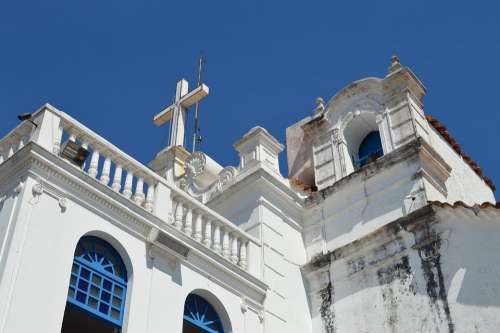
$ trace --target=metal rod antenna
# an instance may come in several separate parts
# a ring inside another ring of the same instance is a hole
[[[192,144],[192,152],[195,152],[196,146],[197,143],[201,143],[201,136],[199,136],[199,121],[198,117],[199,109],[199,102],[196,102],[195,106],[194,123],[193,143]],[[202,68],[205,61],[205,59],[203,53],[201,51],[198,63],[198,78],[197,87],[201,86],[202,82]]]

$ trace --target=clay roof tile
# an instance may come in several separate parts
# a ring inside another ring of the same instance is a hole
[[[496,188],[492,181],[487,177],[485,177],[481,169],[477,163],[470,158],[462,149],[456,140],[452,137],[443,124],[439,122],[436,118],[431,115],[426,115],[426,118],[430,125],[434,127],[439,134],[446,140],[457,154],[463,158],[463,159],[480,178],[493,190],[491,191],[496,191]]]

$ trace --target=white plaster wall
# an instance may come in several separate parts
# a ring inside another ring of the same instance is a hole
[[[418,183],[412,178],[417,170],[417,164],[408,162],[396,164],[388,168],[378,169],[376,174],[369,174],[368,171],[352,179],[330,195],[317,206],[309,210],[304,220],[304,238],[309,260],[318,253],[327,252],[356,240],[405,214],[406,197],[411,193],[418,191]]]
[[[454,214],[451,209],[446,209],[439,214],[443,222],[438,225],[439,230],[448,236],[444,245],[441,258],[443,273],[451,311],[451,316],[455,326],[455,332],[500,332],[500,262],[496,256],[500,251],[500,244],[498,235],[500,235],[500,215],[498,210],[490,209],[479,212],[477,216],[472,210],[460,209],[459,214]]]
[[[441,239],[436,252],[431,256],[414,248],[416,237],[411,232],[399,231],[391,241],[378,236],[360,241],[350,249],[347,255],[320,268],[312,268],[307,275],[314,332],[358,333],[373,332],[500,332],[500,263],[493,254],[499,252],[500,215],[497,210],[482,211],[476,216],[473,211],[438,210],[439,223],[432,225],[431,232]],[[321,292],[325,290],[328,280],[332,282],[331,298],[332,304],[322,308]],[[325,328],[325,308],[329,315],[334,330],[328,332]],[[421,239],[421,247],[428,243],[429,239]]]
[[[469,205],[479,204],[485,202],[495,202],[495,198],[493,192],[486,184],[454,150],[436,131],[434,128],[431,128],[429,139],[431,145],[439,154],[452,168],[450,176],[446,182],[448,193],[445,201],[452,203],[458,201],[462,201]],[[440,200],[441,196],[437,195],[428,198],[431,200]]]
[[[188,264],[173,261],[159,251],[153,260],[148,257],[147,247],[141,236],[123,227],[118,217],[107,213],[106,207],[98,207],[94,211],[68,199],[68,208],[63,213],[56,198],[46,193],[36,197],[31,194],[31,189],[35,182],[29,178],[26,187],[30,190],[23,196],[22,203],[6,265],[5,278],[0,286],[0,332],[58,332],[61,328],[74,250],[79,238],[87,234],[94,234],[110,242],[122,255],[130,275],[129,280],[123,332],[181,332],[184,301],[189,292],[196,289],[207,290],[223,304],[228,314],[234,332],[261,332],[263,326],[257,318],[256,311],[250,309],[243,314],[240,306],[242,297],[229,287],[212,282],[210,278],[200,272],[190,268]]]
[[[355,333],[374,332],[448,332],[448,324],[439,302],[430,301],[427,291],[427,282],[422,271],[420,259],[417,252],[410,251],[404,260],[408,260],[408,272],[405,271],[402,257],[389,260],[378,266],[370,267],[357,274],[352,274],[351,262],[339,262],[332,265],[332,279],[334,286],[334,302],[333,309],[336,320],[335,324],[336,332],[351,332]]]
[[[266,313],[264,323],[266,332],[291,332],[304,333],[311,332],[311,324],[307,301],[300,266],[305,263],[306,257],[297,212],[297,208],[291,209],[292,200],[280,195],[272,190],[273,185],[267,183],[253,182],[249,187],[237,183],[228,195],[219,201],[210,203],[211,208],[235,222],[246,231],[263,241],[262,256],[263,267],[261,279],[270,286],[265,301]]]
[[[15,209],[16,204],[18,201],[19,194],[12,190],[0,195],[0,284],[2,279],[5,265],[6,254],[11,243],[12,229],[13,225],[12,220],[14,219]]]

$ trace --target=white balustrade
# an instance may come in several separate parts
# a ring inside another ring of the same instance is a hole
[[[196,215],[195,222],[194,232],[194,236],[193,236],[196,241],[201,242],[202,240],[202,230],[203,224],[202,226],[203,221],[203,217],[201,212],[199,210]]]
[[[18,151],[22,149],[29,141],[31,138],[31,134],[34,126],[30,123],[22,122],[17,127],[12,130],[4,137],[0,139],[0,165],[7,160]]]
[[[260,246],[259,242],[230,222],[186,194],[180,194],[180,190],[175,189],[173,194],[172,192],[174,219],[174,227],[179,230],[192,239],[221,256],[231,263],[245,270],[249,269],[249,241]]]
[[[203,237],[203,243],[206,247],[210,248],[212,241],[211,242],[212,232],[212,221],[209,219],[207,219],[205,226]]]
[[[121,188],[122,169],[122,166],[120,165],[116,165],[115,168],[114,176],[112,185],[112,189],[116,192],[120,192]]]
[[[102,171],[100,179],[100,182],[105,185],[109,185],[108,184],[110,180],[110,176],[111,160],[109,157],[106,157],[104,162]]]
[[[221,231],[223,235],[222,240],[222,254],[225,258],[229,259],[230,255],[229,234],[228,230],[225,228],[221,228]]]
[[[27,138],[23,136],[19,137],[20,136],[12,136],[6,140],[6,147],[4,148],[3,157],[4,155],[4,160],[6,160],[11,157],[18,151],[24,147],[25,143],[27,140]]]
[[[18,149],[16,150],[20,150],[24,147],[25,143],[26,137],[22,136],[19,141],[18,144]]]
[[[151,213],[153,212],[154,202],[154,193],[155,189],[153,185],[149,184],[148,187],[145,204],[144,203],[144,207],[147,211]]]
[[[87,141],[83,141],[82,144],[82,148],[86,149],[87,151],[89,146],[89,145]],[[84,162],[81,167],[82,170],[84,170],[87,164],[85,163],[87,162]]]
[[[137,181],[136,185],[136,189],[133,199],[137,205],[141,206],[144,201],[145,197],[144,192],[144,182],[143,178],[138,178]]]
[[[186,210],[184,228],[183,232],[190,236],[192,235],[192,222],[193,212],[191,207],[187,206],[186,205]]]
[[[98,150],[94,149],[93,153],[92,154],[90,165],[88,170],[88,174],[93,178],[96,178],[98,172],[98,168],[99,156],[100,154]]]
[[[58,154],[62,145],[61,141],[63,137],[67,137],[69,141],[81,144],[82,148],[91,150],[91,155],[82,168],[84,170],[88,164],[87,174],[91,177],[97,179],[104,185],[108,186],[114,191],[122,194],[125,198],[130,199],[136,204],[151,213],[154,211],[155,199],[155,189],[158,182],[158,176],[148,168],[124,153],[110,143],[62,112],[51,109],[45,112],[51,112],[59,117],[59,121],[58,130],[54,130],[55,141],[51,147],[54,153]],[[147,184],[147,191],[145,191],[145,181]],[[125,176],[125,181],[122,187],[122,181]],[[114,171],[113,175],[110,174],[113,169]],[[103,160],[101,167],[100,160]],[[134,180],[136,185],[134,190]]]
[[[178,202],[176,209],[174,221],[174,227],[179,230],[181,230],[182,229],[184,213],[183,204],[182,202]]]
[[[214,237],[213,244],[213,248],[215,252],[220,254],[221,252],[221,231],[220,224],[216,222],[215,224]]]
[[[128,170],[124,186],[124,189],[123,194],[125,197],[130,199],[132,196],[132,190],[134,174]]]
[[[242,268],[246,270],[247,268],[247,256],[248,246],[248,242],[241,242],[240,249],[240,259],[238,263],[238,265]]]
[[[238,255],[238,237],[234,235],[231,238],[231,250],[230,259],[233,264],[237,264],[239,260]]]
[[[14,145],[12,142],[9,144],[7,157],[9,158],[12,157],[15,151],[14,149]]]
[[[203,245],[206,250],[212,251],[228,262],[247,270],[259,269],[258,257],[251,261],[251,253],[261,246],[260,242],[223,217],[177,188],[172,186],[151,170],[124,153],[113,145],[64,113],[51,107],[44,107],[38,114],[34,113],[34,120],[40,124],[39,116],[48,116],[52,117],[51,126],[44,127],[40,125],[37,131],[33,131],[33,125],[26,123],[22,123],[4,138],[0,140],[0,164],[4,162],[15,153],[26,145],[28,141],[32,140],[51,153],[59,155],[62,144],[62,138],[66,137],[71,141],[78,143],[92,152],[87,161],[88,169],[82,167],[82,171],[117,193],[121,193],[123,198],[143,208],[145,212],[154,213],[156,201],[165,199],[162,187],[167,188],[172,198],[173,218],[165,219],[165,212],[161,213],[165,221],[172,222],[172,226],[189,238]],[[111,182],[111,170],[115,171]],[[122,181],[125,176],[125,180],[122,187]],[[31,136],[32,131],[35,135]]]

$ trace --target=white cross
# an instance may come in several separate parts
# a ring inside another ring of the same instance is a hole
[[[160,126],[164,125],[168,121],[172,120],[169,148],[177,146],[184,146],[185,121],[187,109],[209,94],[209,88],[204,84],[202,84],[190,92],[188,94],[188,83],[184,78],[177,82],[175,101],[173,104],[167,107],[153,118],[155,125]]]

